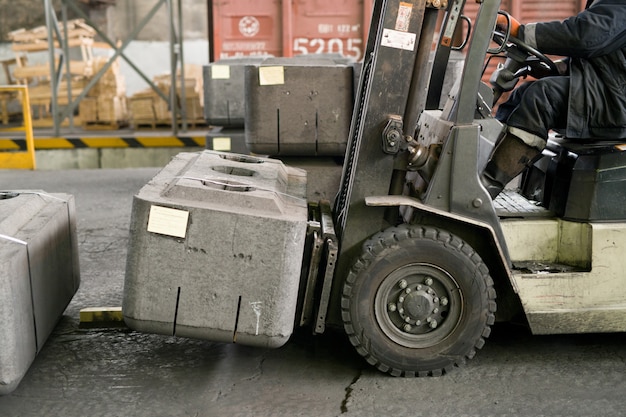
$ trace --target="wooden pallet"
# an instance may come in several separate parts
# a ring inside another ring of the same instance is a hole
[[[160,129],[172,129],[172,123],[171,119],[133,119],[132,123],[133,127],[137,130]],[[206,120],[202,119],[191,119],[187,121],[187,127],[193,128],[208,127]],[[177,124],[178,127],[182,127],[182,122],[180,119]]]
[[[82,121],[82,128],[85,130],[117,130],[128,126],[128,122],[124,121],[102,121],[99,120],[95,121]]]
[[[23,28],[12,31],[7,34],[8,39],[17,43],[35,43],[39,41],[47,41],[48,35],[48,30],[46,26],[40,26],[30,29]],[[93,38],[96,34],[95,29],[85,23],[84,19],[76,19],[67,21],[68,34],[67,39],[87,37]],[[60,27],[62,37],[66,37],[64,33],[64,26]]]
[[[50,128],[54,127],[54,119],[51,117],[42,117],[44,118],[33,119],[32,124],[34,128]],[[73,122],[74,126],[81,126],[82,122],[80,116],[73,116]],[[63,127],[69,127],[69,119],[64,119],[60,126]]]
[[[171,120],[165,119],[139,119],[133,118],[132,123],[136,130],[157,129],[171,129],[172,125]]]

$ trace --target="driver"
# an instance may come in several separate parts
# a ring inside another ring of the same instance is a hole
[[[496,113],[496,118],[507,126],[505,135],[497,144],[481,176],[481,180],[492,198],[496,197],[510,180],[517,176],[538,157],[545,146],[549,129],[559,129],[569,138],[594,138],[611,139],[626,138],[626,0],[589,0],[584,11],[565,20],[522,25],[511,17],[511,35],[543,53],[569,57],[558,63],[559,73],[541,78],[542,74],[530,71],[538,80],[526,83],[514,90],[508,100],[500,105]],[[498,14],[497,27],[507,27],[507,17]]]

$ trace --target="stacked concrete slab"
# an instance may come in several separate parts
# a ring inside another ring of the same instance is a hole
[[[204,117],[208,124],[212,126],[206,137],[206,149],[231,152],[244,154],[249,152],[245,144],[244,128],[245,124],[245,81],[244,70],[246,66],[258,65],[268,57],[262,56],[256,57],[239,57],[222,59],[203,67],[204,103]]]
[[[78,289],[80,280],[76,232],[74,198],[65,194],[47,194],[41,191],[0,192],[0,318],[0,395],[8,394],[17,387]]]
[[[142,332],[191,337],[221,342],[231,342],[264,347],[279,347],[287,341],[293,330],[307,222],[306,187],[306,171],[287,167],[281,161],[236,154],[206,151],[198,153],[181,153],[134,196],[131,222],[123,305],[124,319],[129,327]]]
[[[354,96],[354,72],[351,64],[333,59],[309,55],[298,59],[290,58],[267,58],[261,65],[245,67],[246,129],[246,145],[253,153],[279,156],[343,156],[345,152],[352,114]]]

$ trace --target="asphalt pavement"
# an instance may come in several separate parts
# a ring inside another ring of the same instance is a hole
[[[361,360],[341,332],[331,332],[320,337],[312,337],[305,331],[297,332],[286,345],[278,349],[264,349],[134,332],[124,328],[80,328],[78,311],[87,307],[121,306],[132,196],[158,172],[158,168],[39,171],[0,170],[0,190],[32,189],[73,194],[76,200],[81,276],[81,286],[55,330],[16,390],[0,399],[0,416],[77,416],[360,416],[622,416],[626,414],[626,334],[532,336],[524,326],[497,324],[489,340],[474,360],[442,377],[418,379],[394,378],[376,371]]]

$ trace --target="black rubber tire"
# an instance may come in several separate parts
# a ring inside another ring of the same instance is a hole
[[[439,376],[473,358],[477,350],[483,346],[495,320],[496,296],[488,269],[474,249],[460,238],[441,229],[416,225],[401,225],[378,233],[364,243],[363,253],[351,269],[343,288],[341,308],[345,331],[358,353],[379,370],[395,376]],[[406,312],[402,290],[407,292],[412,289],[413,304],[406,306],[413,316]],[[435,306],[445,310],[433,321]],[[424,311],[428,311],[428,321],[417,320]],[[401,319],[413,324],[408,330]],[[402,287],[407,281],[409,290]],[[429,309],[420,309],[427,304]],[[428,288],[430,296],[423,289]]]

